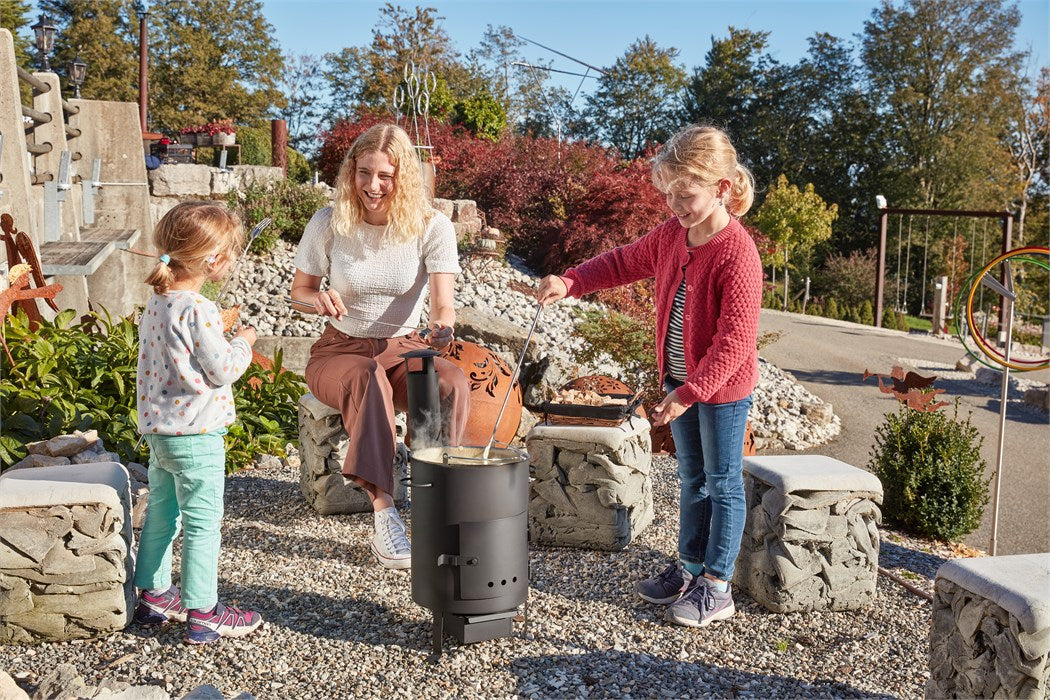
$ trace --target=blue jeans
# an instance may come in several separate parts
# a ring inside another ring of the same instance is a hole
[[[140,538],[134,585],[143,589],[159,589],[171,586],[172,546],[181,526],[184,532],[181,560],[181,603],[188,608],[209,609],[217,603],[217,572],[221,533],[221,520],[224,512],[225,460],[223,429],[211,433],[181,436],[147,435],[150,448],[149,476],[150,498]]]
[[[737,401],[720,404],[694,404],[670,424],[677,454],[680,491],[679,556],[682,562],[703,566],[704,572],[722,580],[731,581],[745,525],[746,509],[742,470],[743,447],[748,413],[753,401],[752,396]],[[664,386],[668,392],[681,386],[681,382],[668,377]]]

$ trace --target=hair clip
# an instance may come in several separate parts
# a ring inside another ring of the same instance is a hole
[[[215,254],[211,255],[206,258],[206,262],[210,264],[216,262],[217,258],[218,257]]]
[[[167,254],[163,254],[158,257],[158,262],[167,266],[170,262],[170,256]]]

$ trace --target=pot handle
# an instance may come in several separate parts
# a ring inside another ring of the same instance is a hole
[[[404,477],[400,479],[401,483],[406,484],[410,488],[428,488],[433,487],[433,483],[413,483],[410,477]]]

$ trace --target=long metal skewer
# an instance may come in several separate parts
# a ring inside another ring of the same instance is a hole
[[[536,328],[538,321],[543,309],[542,303],[537,302],[536,312],[526,338],[516,366],[512,374],[499,412],[496,418],[490,438],[483,452],[482,459],[487,459],[494,442],[496,433],[506,406],[515,381],[517,377],[523,362],[527,348]]]
[[[216,305],[221,308],[221,301],[229,287],[236,279],[239,268],[246,256],[248,250],[256,239],[273,221],[271,217],[263,217],[252,229],[249,235],[247,243],[242,253],[234,265],[233,270],[228,274],[227,279],[222,286],[219,291],[216,298]]]
[[[377,324],[393,328],[411,330],[419,330],[420,336],[424,337],[431,332],[430,328],[419,329],[418,326],[410,326],[392,323],[379,320],[370,320],[361,318],[344,312],[342,316],[358,321]],[[299,300],[286,295],[285,299],[287,303],[309,309],[316,312],[316,308],[313,304]]]

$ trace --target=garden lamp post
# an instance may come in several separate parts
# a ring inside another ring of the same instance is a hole
[[[48,55],[52,50],[54,43],[54,38],[57,28],[50,21],[50,19],[41,14],[36,24],[32,25],[35,36],[35,47],[39,50],[42,67],[42,71],[47,72],[51,71]]]
[[[75,93],[75,98],[81,99],[81,88],[86,77],[86,72],[88,64],[78,56],[68,65],[68,79],[70,84],[74,87]]]

